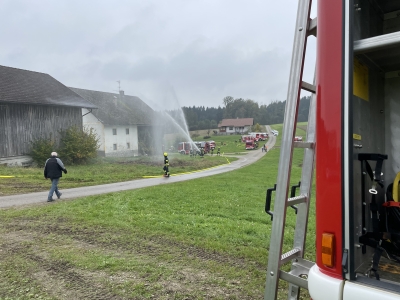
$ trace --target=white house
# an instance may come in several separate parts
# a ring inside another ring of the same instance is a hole
[[[239,134],[251,131],[251,127],[253,126],[253,122],[254,122],[253,118],[238,118],[236,119],[223,119],[218,125],[219,131],[220,133],[233,134]]]
[[[95,110],[82,109],[83,121],[83,125],[94,129],[100,140],[99,155],[106,156],[136,156],[140,153],[141,131],[151,130],[152,122],[154,111],[138,97],[126,95],[122,90],[119,94],[73,88],[69,88],[73,91],[85,99],[96,105],[99,108]]]

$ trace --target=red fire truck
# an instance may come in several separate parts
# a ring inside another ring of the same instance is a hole
[[[208,141],[209,146],[210,144],[210,149],[214,150],[216,148],[216,144],[215,141],[211,140],[212,141]]]
[[[260,138],[262,141],[266,141],[268,138],[268,133],[260,133]]]
[[[246,142],[246,140],[251,139],[251,136],[249,135],[242,135],[241,137],[241,141],[244,142]]]
[[[257,149],[257,144],[254,139],[255,138],[250,138],[245,141],[245,149],[248,150],[252,150]]]
[[[182,154],[187,155],[190,153],[191,145],[189,142],[181,142],[179,143],[178,144],[178,148],[177,146],[178,152],[178,153]]]
[[[198,148],[199,150],[203,149],[204,153],[206,154],[210,152],[212,147],[211,146],[210,142],[202,141],[197,141],[199,142],[194,142],[194,143]]]
[[[288,299],[299,299],[301,288],[308,289],[312,300],[400,299],[400,207],[399,196],[400,164],[400,0],[317,0],[317,18],[310,20],[311,0],[299,0],[290,77],[283,130],[277,184],[267,191],[266,212],[273,217],[265,293],[265,300],[276,299],[280,279],[289,282]],[[306,141],[294,141],[300,93],[300,88],[312,92]],[[303,82],[302,77],[307,37],[317,32],[316,76],[313,84]],[[305,243],[308,224],[310,202],[315,199],[316,213],[309,218],[315,218],[316,249],[314,262],[305,259]],[[305,148],[300,185],[290,188],[292,155],[295,147]],[[286,212],[291,206],[296,209],[297,217],[291,249],[287,253],[282,252],[285,232]],[[316,196],[311,197],[314,169],[316,174]],[[275,192],[273,212],[270,205]],[[290,268],[281,268],[286,264],[291,264]]]

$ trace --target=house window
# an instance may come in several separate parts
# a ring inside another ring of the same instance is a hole
[[[233,130],[233,127],[229,127],[229,130]]]
[[[117,129],[115,128],[112,129],[113,135],[117,135]]]
[[[127,143],[127,149],[130,149],[130,143]]]
[[[129,128],[126,128],[126,135],[129,135]]]
[[[117,150],[117,144],[113,144],[113,150]]]

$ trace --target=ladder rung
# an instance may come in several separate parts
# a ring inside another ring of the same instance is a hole
[[[281,265],[286,263],[294,258],[298,257],[298,256],[300,253],[300,249],[296,248],[293,249],[281,255],[281,259],[280,263]]]
[[[300,277],[291,273],[292,272],[285,272],[281,270],[280,270],[279,274],[281,279],[288,282],[300,287],[307,289],[308,289],[308,282],[307,280]]]
[[[311,92],[315,94],[316,90],[316,89],[315,85],[313,85],[309,83],[302,81],[301,88],[307,91]]]
[[[308,289],[308,282],[307,278],[308,278],[309,271],[314,264],[315,266],[315,263],[309,261],[302,258],[298,258],[295,260],[297,261],[292,264],[293,269],[289,272],[280,271],[280,278],[293,284],[304,288]],[[304,277],[299,277],[302,276]]]
[[[298,258],[297,257],[296,262],[293,263],[293,266],[297,266],[295,267],[299,270],[301,270],[301,273],[298,275],[308,275],[308,271],[315,265],[315,262],[312,262],[307,260],[303,258]]]
[[[295,141],[294,143],[294,147],[297,148],[304,148],[313,149],[315,145],[315,143],[313,142],[301,142]]]
[[[317,17],[313,19],[310,19],[308,29],[308,35],[312,35],[316,37],[317,35]]]
[[[306,202],[308,198],[306,195],[298,195],[300,196],[293,197],[288,199],[287,204],[287,206],[290,206]]]

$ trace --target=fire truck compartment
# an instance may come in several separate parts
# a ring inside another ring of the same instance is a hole
[[[374,231],[374,223],[370,207],[373,195],[369,192],[373,183],[370,179],[365,169],[361,169],[361,162],[358,155],[363,153],[376,154],[385,154],[389,157],[384,161],[382,170],[384,183],[384,188],[376,187],[378,193],[374,196],[379,208],[379,217],[386,213],[382,205],[385,201],[385,190],[400,170],[400,1],[396,0],[387,1],[379,0],[354,0],[354,9],[350,13],[350,28],[354,28],[350,36],[350,43],[353,42],[354,47],[350,53],[349,62],[353,64],[353,68],[349,68],[349,78],[352,78],[352,85],[349,89],[349,128],[345,128],[348,132],[349,139],[348,148],[349,196],[349,243],[350,247],[349,270],[347,274],[352,280],[378,286],[384,282],[392,283],[392,290],[400,292],[400,267],[399,263],[384,258],[385,252],[380,260],[378,272],[380,277],[380,282],[373,276],[366,276],[371,266],[371,260],[376,250],[359,242],[359,237],[366,233]],[[377,161],[369,161],[373,171],[376,167]]]

